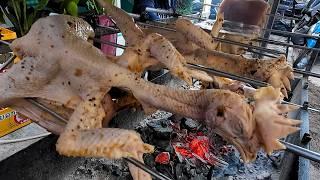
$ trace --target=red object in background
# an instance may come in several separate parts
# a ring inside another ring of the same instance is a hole
[[[156,162],[160,164],[168,164],[170,160],[170,156],[169,152],[162,152],[156,156],[155,161]]]
[[[106,44],[101,44],[101,50],[104,54],[109,55],[116,55],[116,47],[111,46]],[[99,23],[100,25],[108,27],[108,26],[112,26],[114,25],[110,19],[105,15],[102,15],[98,17]],[[109,35],[105,35],[100,38],[103,41],[107,41],[115,43],[117,42],[117,34],[113,34]]]

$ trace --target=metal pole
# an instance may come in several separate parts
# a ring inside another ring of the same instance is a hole
[[[131,158],[123,158],[123,159],[132,164],[138,167],[146,172],[150,174],[158,179],[163,180],[171,180],[171,179],[164,175],[160,173],[155,173],[152,169],[148,167],[144,164],[139,161],[135,160]]]
[[[232,74],[217,70],[213,69],[214,68],[209,68],[199,65],[188,63],[187,66],[188,67],[204,71],[214,75],[228,78],[240,81],[251,84],[256,86],[261,87],[269,86],[269,84],[265,82],[259,81],[257,80],[244,77]]]
[[[298,180],[308,180],[310,179],[310,175],[309,171],[310,167],[309,168],[310,164],[309,158],[311,157],[307,157],[303,156],[304,157],[299,157],[299,165],[298,176]],[[302,122],[300,126],[300,139],[301,141],[305,134],[309,134],[309,126],[310,128],[309,121],[309,115],[308,111],[303,108],[301,108],[300,111],[299,118]],[[301,80],[301,86],[302,84],[301,93],[301,103],[308,102],[308,91],[305,85],[305,82],[306,84],[308,80],[307,76],[304,76]],[[307,142],[306,144],[301,143],[301,146],[307,150],[309,150],[310,146]],[[308,153],[308,155],[312,155],[312,153]],[[316,161],[319,162],[320,162],[320,161]]]
[[[300,156],[311,160],[316,162],[320,162],[320,154],[316,152],[312,151],[308,149],[303,148],[299,146],[286,142],[282,140],[278,140],[286,146],[286,150]],[[305,172],[308,173],[310,172]]]
[[[280,0],[269,0],[268,2],[271,8],[270,14],[275,14],[277,13],[278,7]],[[272,29],[275,17],[273,16],[269,16],[268,21],[266,27],[268,29]],[[263,36],[264,39],[269,39],[270,33],[271,32],[265,32]],[[267,43],[263,42],[261,45],[261,47],[266,47]]]
[[[320,36],[316,36],[305,34],[294,32],[284,31],[272,29],[264,28],[263,27],[262,31],[270,32],[271,33],[275,33],[282,34],[284,36],[299,36],[309,38],[319,39],[320,37]]]
[[[320,48],[311,48],[304,46],[296,45],[282,42],[271,40],[263,39],[259,38],[255,40],[260,41],[273,44],[278,45],[289,47],[291,47],[299,49],[304,49],[309,50],[320,51]]]

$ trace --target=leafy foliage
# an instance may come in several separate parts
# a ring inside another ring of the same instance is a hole
[[[3,17],[6,16],[14,26],[16,30],[18,35],[21,36],[25,35],[29,30],[32,24],[37,20],[39,16],[38,12],[44,9],[48,3],[49,0],[39,0],[39,2],[36,7],[27,7],[26,0],[0,0],[0,6],[1,8],[0,15],[2,23],[4,23],[4,21]]]

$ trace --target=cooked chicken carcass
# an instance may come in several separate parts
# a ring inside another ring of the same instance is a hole
[[[208,34],[202,37],[192,36],[188,36],[192,33],[201,35],[196,31],[204,31],[197,27],[193,26],[191,22],[186,22],[189,21],[185,19],[176,21],[177,31],[183,29],[185,36],[188,41],[184,40],[184,43],[177,41],[173,41],[174,44],[177,44],[177,47],[180,48],[182,44],[186,44],[185,42],[189,42],[189,44],[193,42],[197,42],[200,49],[193,45],[186,48],[178,49],[183,55],[188,63],[200,64],[205,66],[231,73],[263,81],[270,83],[273,87],[277,88],[281,88],[284,95],[287,96],[286,90],[290,90],[290,80],[294,78],[292,69],[290,65],[288,65],[284,56],[280,56],[279,58],[269,59],[252,59],[246,58],[240,55],[234,55],[216,51],[212,50],[213,48],[217,46],[213,38],[208,39]],[[213,47],[210,47],[209,43],[212,43]],[[198,39],[197,41],[193,41],[194,39]],[[174,33],[179,34],[178,31]],[[172,38],[173,36],[169,36]]]
[[[81,21],[72,17],[67,22],[63,20],[67,16],[53,16],[40,19],[32,27],[27,35],[14,41],[11,47],[23,60],[4,73],[0,74],[0,102],[1,106],[13,105],[22,98],[33,97],[54,101],[74,110],[65,129],[61,134],[57,144],[57,149],[60,154],[71,156],[86,156],[113,158],[130,157],[141,159],[141,155],[152,151],[152,146],[143,143],[138,134],[132,131],[117,129],[102,128],[102,123],[105,113],[102,102],[110,87],[128,88],[141,103],[145,109],[162,109],[201,121],[210,127],[223,137],[231,141],[236,145],[245,161],[253,160],[259,147],[264,147],[268,152],[284,147],[279,145],[277,139],[297,130],[295,126],[300,122],[285,118],[278,114],[290,111],[292,106],[277,104],[277,98],[260,100],[258,97],[254,105],[249,105],[243,97],[226,90],[208,90],[194,91],[178,90],[146,82],[128,70],[108,60],[99,49],[95,48],[89,43],[71,33],[72,29],[69,22]],[[260,137],[269,131],[267,127],[276,129],[268,138]],[[146,175],[138,172],[138,178]],[[162,48],[159,53],[166,53]],[[279,91],[271,89],[270,93]],[[263,108],[267,113],[261,114]]]
[[[207,46],[203,46],[211,42],[216,45],[213,38],[210,39],[201,37],[199,33],[194,33],[203,30],[197,27],[190,28],[185,28],[184,24],[188,24],[188,27],[192,27],[193,26],[191,22],[187,23],[188,20],[177,20],[176,25],[178,30],[183,29],[184,33],[189,40],[198,39],[197,44],[195,44],[202,48],[193,49],[193,53],[183,54],[187,62],[199,64],[216,69],[235,74],[263,81],[270,83],[273,87],[277,88],[281,88],[284,95],[287,96],[286,90],[290,90],[290,79],[293,79],[293,72],[292,68],[288,65],[284,56],[277,58],[267,60],[251,59],[246,58],[240,55],[236,55],[228,54],[222,52],[218,52],[213,50]],[[218,29],[214,27],[219,27],[221,26],[216,24],[213,28],[214,31],[210,34],[217,34],[215,31]],[[190,33],[199,34],[199,36],[189,36]],[[217,20],[216,22],[222,22]]]
[[[146,69],[153,66],[163,67],[163,65],[171,70],[172,74],[184,80],[191,85],[191,77],[207,81],[212,81],[212,78],[204,72],[195,70],[189,69],[185,66],[186,63],[183,57],[173,46],[169,41],[162,36],[156,33],[145,34],[134,22],[133,18],[129,16],[126,12],[102,0],[99,0],[100,4],[105,8],[106,13],[112,17],[120,28],[125,39],[128,46],[126,50],[120,58],[117,58],[115,62],[120,65],[129,68],[129,70],[136,72],[141,73]],[[159,48],[169,53],[164,54],[160,53]],[[131,27],[129,28],[121,28],[122,27]]]
[[[134,23],[133,19],[121,10],[107,3],[102,3],[109,15],[111,15],[117,23],[118,28],[122,31],[128,45],[141,41],[141,38],[157,33],[161,34],[171,41],[178,50],[184,57],[184,61],[191,63],[197,63],[209,67],[231,73],[267,82],[276,88],[280,88],[284,95],[287,96],[286,90],[290,90],[290,81],[293,77],[292,68],[287,63],[283,56],[269,60],[250,59],[242,56],[228,54],[215,51],[219,46],[219,42],[215,41],[213,37],[217,37],[224,21],[223,14],[219,13],[218,14],[216,22],[213,27],[210,35],[202,30],[201,28],[194,26],[188,19],[178,19],[175,23],[176,31],[167,31],[163,29],[155,28],[149,28],[145,29],[141,33],[141,29]],[[131,55],[123,57],[131,57]],[[203,77],[201,73],[199,77]],[[195,78],[197,73],[194,73]]]

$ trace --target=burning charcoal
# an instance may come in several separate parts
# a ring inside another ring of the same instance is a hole
[[[155,166],[157,171],[172,179],[174,179],[173,176],[173,171],[171,166],[169,163],[168,165],[156,164],[156,166]]]
[[[183,168],[185,165],[181,163],[179,163],[176,165],[175,172],[175,176],[176,178],[174,179],[178,179],[181,180],[179,179],[183,180],[181,179],[185,180],[183,179],[187,180],[189,178],[183,174]]]
[[[162,152],[158,154],[155,159],[155,162],[161,164],[169,164],[170,160],[170,156],[169,152]]]
[[[169,148],[170,150],[170,140],[154,139],[155,140],[151,141],[151,145],[152,144],[156,146],[158,150],[163,151],[168,151]]]
[[[147,126],[154,129],[155,128],[159,128],[168,127],[168,120],[166,118],[163,118],[159,119],[151,120],[147,122]]]
[[[207,175],[209,172],[209,168],[207,166],[203,165],[201,168],[202,174]]]
[[[237,171],[237,167],[233,166],[230,167],[230,166],[224,170],[224,175],[229,176],[231,176],[236,175]]]
[[[202,174],[199,174],[190,179],[191,180],[203,180],[207,178]]]
[[[151,128],[154,132],[155,137],[159,139],[170,139],[171,135],[173,131],[173,129],[172,128],[168,126],[168,120],[166,119],[157,119],[159,120],[154,120],[147,122],[147,126]]]
[[[147,143],[151,143],[154,138],[153,135],[153,130],[147,127],[137,127],[136,129],[139,134],[141,134],[141,137],[143,141]]]
[[[112,169],[112,174],[116,176],[122,176],[122,172],[120,168],[117,166],[112,165],[111,167]]]
[[[182,122],[180,121],[184,118],[182,116],[175,114],[171,115],[173,116],[168,117],[168,121],[169,120],[174,123],[177,123]]]
[[[216,167],[212,166],[210,169],[208,174],[207,175],[207,179],[210,180],[216,180],[217,178],[224,177],[224,168]]]
[[[196,175],[196,170],[195,169],[191,169],[190,172],[191,175],[194,176]]]
[[[155,137],[159,139],[170,139],[171,134],[173,131],[174,130],[170,127],[167,127],[163,128],[154,128],[155,133]]]
[[[189,131],[193,131],[197,130],[200,125],[198,122],[188,118],[184,118],[181,123],[181,128],[188,129]]]
[[[164,151],[170,152],[171,154],[174,154],[174,150],[173,150],[173,147],[170,145],[170,142],[168,142],[167,146],[166,146],[166,148],[164,148]],[[169,145],[168,145],[169,144]]]
[[[155,165],[155,160],[153,159],[155,159],[153,155],[151,154],[144,154],[143,158],[146,165],[148,165],[150,167],[154,167]]]

